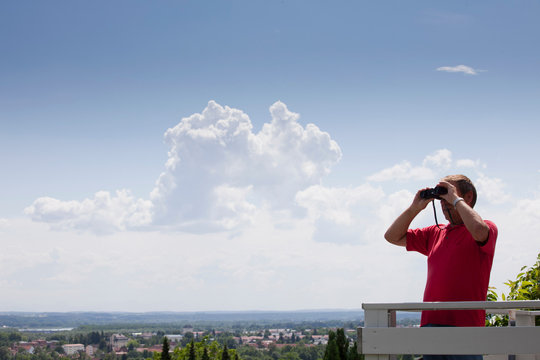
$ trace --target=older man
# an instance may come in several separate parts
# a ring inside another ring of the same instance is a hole
[[[445,188],[448,193],[439,195],[444,216],[450,222],[445,225],[435,225],[419,229],[409,229],[411,222],[432,200],[421,196],[423,189],[417,192],[410,206],[394,221],[385,234],[385,239],[393,244],[406,247],[407,251],[417,251],[427,256],[427,278],[423,301],[485,301],[486,299],[498,230],[494,223],[483,219],[474,209],[477,197],[476,189],[470,179],[463,175],[451,175],[443,178],[437,186]],[[421,322],[421,326],[485,326],[485,310],[445,310],[443,311],[423,311]],[[424,355],[424,359],[428,360],[434,357]],[[448,355],[443,358],[456,357]]]

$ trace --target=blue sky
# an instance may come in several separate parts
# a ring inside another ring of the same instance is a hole
[[[0,142],[0,238],[5,247],[0,283],[11,295],[0,301],[5,310],[204,310],[334,308],[359,307],[362,301],[420,301],[425,273],[424,258],[387,245],[381,237],[392,218],[405,208],[416,189],[431,185],[448,173],[466,172],[478,185],[480,214],[497,222],[501,232],[491,283],[503,290],[502,282],[514,276],[522,265],[533,263],[539,248],[531,235],[538,229],[540,209],[539,117],[540,109],[539,3],[533,1],[381,2],[339,1],[113,1],[72,2],[55,0],[4,2],[0,5]],[[432,224],[432,213],[428,210],[414,225]],[[152,298],[147,292],[162,292],[177,301]],[[110,298],[96,300],[93,293],[115,292]],[[161,266],[157,259],[164,245],[169,251]],[[339,296],[327,296],[320,288],[330,289]],[[41,304],[26,300],[38,293]],[[275,294],[291,294],[274,300]],[[210,300],[220,293],[220,302]],[[145,279],[145,287],[134,279]]]

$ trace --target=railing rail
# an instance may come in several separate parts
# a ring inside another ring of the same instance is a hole
[[[384,303],[367,303],[362,305],[364,312],[364,327],[358,328],[358,343],[359,353],[365,354],[367,360],[388,360],[398,354],[467,354],[500,355],[519,354],[516,360],[540,360],[540,327],[534,327],[534,317],[540,315],[540,311],[530,311],[540,309],[540,301],[532,300],[531,301],[463,302]],[[460,310],[470,310],[472,309],[482,309],[491,314],[507,313],[515,326],[507,327],[451,327],[419,328],[396,328],[396,311]]]

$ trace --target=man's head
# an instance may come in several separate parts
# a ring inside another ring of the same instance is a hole
[[[457,189],[459,196],[463,197],[470,207],[474,207],[477,199],[477,192],[475,187],[470,179],[464,175],[459,174],[457,175],[451,175],[445,176],[442,180],[452,183]],[[467,194],[472,193],[469,195]]]

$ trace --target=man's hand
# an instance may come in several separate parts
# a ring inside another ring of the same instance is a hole
[[[478,213],[470,206],[471,203],[472,191],[465,194],[459,194],[457,188],[452,184],[446,181],[442,181],[437,185],[448,188],[448,193],[444,195],[440,195],[441,199],[441,206],[446,213],[450,213],[454,221],[458,224],[464,223],[467,229],[477,243],[485,243],[489,235],[489,228]],[[465,201],[455,202],[461,195]]]
[[[420,193],[425,190],[430,189],[426,187],[427,188],[420,189],[416,194],[410,207],[411,209],[415,211],[420,212],[426,208],[428,204],[433,200],[431,199],[425,199],[420,197]]]
[[[448,193],[444,195],[440,195],[440,197],[446,201],[447,203],[452,204],[459,197],[457,189],[454,185],[448,182],[444,181],[440,181],[437,185],[438,186],[446,188],[448,191]]]
[[[406,236],[408,228],[412,221],[421,211],[425,209],[427,205],[431,202],[431,199],[424,199],[420,197],[420,192],[428,188],[425,188],[418,191],[415,196],[411,204],[394,222],[388,229],[385,234],[385,239],[389,242],[396,245],[402,246],[406,246]]]

